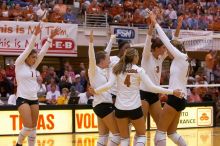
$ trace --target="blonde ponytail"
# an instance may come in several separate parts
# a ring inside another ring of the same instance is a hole
[[[124,53],[125,54],[121,57],[119,62],[114,66],[113,71],[114,74],[117,75],[121,73],[124,73],[126,70],[127,64],[132,64],[133,60],[136,54],[137,55],[138,55],[138,51],[136,49],[132,48],[128,48]]]

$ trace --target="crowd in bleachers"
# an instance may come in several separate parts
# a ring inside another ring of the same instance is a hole
[[[175,28],[177,24],[177,17],[180,15],[184,15],[183,25],[182,28],[185,29],[199,30],[197,29],[206,30],[220,30],[220,0],[185,0],[184,2],[181,0],[82,0],[78,1],[79,6],[75,6],[73,2],[66,5],[66,1],[60,0],[47,0],[43,1],[37,0],[3,0],[1,3],[0,20],[30,21],[40,21],[62,23],[74,23],[81,24],[85,21],[80,17],[85,15],[85,12],[96,15],[99,14],[107,14],[108,18],[108,23],[113,25],[117,25],[142,26],[147,26],[149,21],[147,18],[147,11],[144,9],[148,8],[156,13],[158,18],[158,22],[165,28]]]
[[[204,30],[210,29],[219,30],[220,28],[220,1],[210,0],[207,1],[203,0],[197,1],[199,0],[185,0],[184,2],[181,0],[133,0],[85,0],[82,4],[82,12],[87,11],[85,12],[95,14],[99,14],[108,13],[108,20],[110,24],[122,25],[137,26],[144,26],[148,23],[146,7],[153,11],[157,14],[158,20],[161,26],[168,28],[176,28],[177,24],[177,17],[180,15],[184,15],[183,29],[191,29],[195,30],[199,29]]]
[[[0,16],[0,20],[24,21],[40,21],[58,23],[79,23],[78,18],[77,20],[77,15],[78,14],[73,11],[73,6],[64,4],[62,0],[56,2],[55,0],[37,1],[29,1],[29,2],[21,0],[14,0],[12,1],[8,0],[6,1],[2,1],[1,3]]]

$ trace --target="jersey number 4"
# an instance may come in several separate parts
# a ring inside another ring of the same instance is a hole
[[[124,84],[128,86],[126,87],[130,87],[131,83],[130,79],[130,75],[127,75],[125,79]]]

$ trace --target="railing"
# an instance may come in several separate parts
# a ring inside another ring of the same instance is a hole
[[[107,27],[109,26],[107,20],[108,16],[107,18],[107,13],[103,14],[89,14],[85,12],[85,19],[84,26],[87,27]]]

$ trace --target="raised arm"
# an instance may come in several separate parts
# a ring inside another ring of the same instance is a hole
[[[157,93],[169,94],[173,94],[173,90],[169,89],[167,89],[157,86],[154,84],[152,82],[148,76],[149,75],[146,75],[144,70],[143,69],[139,72],[141,80],[143,81],[145,85],[149,88],[150,92]]]
[[[146,39],[142,55],[141,66],[144,66],[145,62],[147,62],[147,60],[149,57],[151,50],[151,43],[152,45],[151,41],[153,32],[153,25],[150,25],[148,30]]]
[[[88,70],[89,78],[93,78],[95,76],[96,62],[94,48],[93,42],[94,40],[93,35],[93,31],[91,31],[90,34],[89,50],[88,52],[89,56],[89,69]]]
[[[174,40],[178,39],[180,31],[182,26],[183,16],[179,16],[178,19],[178,23],[174,36],[173,40]]]
[[[95,89],[95,94],[100,94],[109,90],[110,88],[111,90],[111,88],[115,82],[116,80],[116,75],[111,72],[110,75],[109,81],[105,84]]]
[[[110,56],[112,45],[115,39],[116,39],[116,35],[111,35],[109,42],[105,50],[105,52],[108,53],[106,54]]]
[[[39,51],[38,57],[35,64],[34,65],[35,68],[37,68],[37,67],[40,63],[48,50],[48,47],[49,49],[51,42],[52,44],[52,39],[57,35],[58,35],[61,29],[57,27],[56,29],[52,30],[50,35],[46,42],[41,49],[40,53]]]
[[[32,36],[28,45],[25,49],[19,56],[16,60],[15,63],[15,65],[23,64],[28,56],[29,56],[30,52],[34,49],[34,47],[36,40],[37,37],[41,31],[40,23],[39,23],[36,28],[34,34]]]
[[[154,24],[157,31],[161,40],[167,48],[174,58],[180,58],[186,55],[182,53],[171,44],[169,39],[160,26],[157,22],[156,19],[156,17],[152,12],[150,16],[152,24]]]

